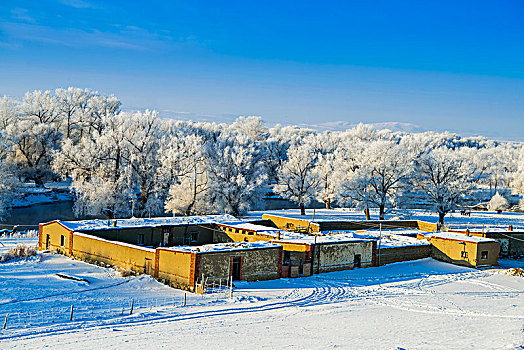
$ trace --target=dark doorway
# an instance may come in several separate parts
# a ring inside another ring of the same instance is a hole
[[[231,265],[232,269],[232,279],[235,281],[241,280],[242,260],[241,257],[231,257],[232,261]]]
[[[48,233],[46,236],[46,241],[45,246],[47,251],[50,247],[50,236]]]
[[[147,258],[145,260],[145,266],[144,273],[148,275],[152,275],[152,260]]]
[[[360,254],[356,254],[354,257],[354,267],[356,267],[360,268],[361,266],[361,256]]]

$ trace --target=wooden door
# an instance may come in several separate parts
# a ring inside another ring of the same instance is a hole
[[[145,268],[144,273],[148,275],[152,275],[152,260],[146,258],[145,261]]]
[[[242,258],[240,257],[231,257],[231,275],[233,280],[236,281],[241,280],[242,276]]]

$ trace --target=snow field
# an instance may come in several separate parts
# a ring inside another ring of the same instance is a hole
[[[125,348],[169,348],[175,346],[221,348],[347,348],[351,349],[404,348],[448,349],[459,348],[517,348],[524,345],[524,278],[505,275],[502,270],[476,270],[427,259],[393,264],[376,268],[359,269],[316,275],[306,278],[253,282],[236,282],[233,299],[225,299],[220,295],[203,296],[187,293],[187,307],[180,306],[185,292],[167,287],[146,276],[123,278],[115,270],[98,267],[57,255],[44,254],[42,258],[0,264],[0,319],[5,313],[50,311],[64,309],[65,316],[53,323],[39,322],[23,327],[15,327],[0,331],[0,348],[78,348],[82,347]],[[72,322],[68,322],[70,304],[89,310],[100,308],[103,312],[82,313]],[[128,315],[131,297],[137,304],[132,316]],[[514,265],[512,260],[503,260],[504,268]],[[144,300],[157,301],[158,305],[143,305]],[[59,278],[57,272],[80,280]],[[179,306],[161,304],[176,299]],[[108,311],[107,305],[114,305],[117,310]],[[121,306],[125,303],[125,313],[121,315]]]

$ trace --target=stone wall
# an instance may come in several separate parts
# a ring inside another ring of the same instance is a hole
[[[415,246],[406,246],[390,248],[384,248],[380,249],[380,254],[377,249],[377,265],[381,266],[392,263],[427,258],[431,256],[431,245],[417,245]]]

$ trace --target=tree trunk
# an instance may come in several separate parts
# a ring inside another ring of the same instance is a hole
[[[330,200],[325,200],[325,203],[326,209],[331,209],[331,204]]]
[[[365,208],[364,211],[366,218],[366,220],[371,220],[370,213],[370,212],[369,208]]]
[[[444,218],[446,214],[447,213],[443,213],[439,212],[438,215],[439,213],[439,223],[441,226],[441,228],[444,224]]]
[[[303,202],[299,203],[301,212],[301,215],[305,216],[306,215],[305,211],[305,207],[303,203],[301,203]]]
[[[381,204],[379,207],[379,218],[380,220],[384,220],[385,209],[385,205]]]

